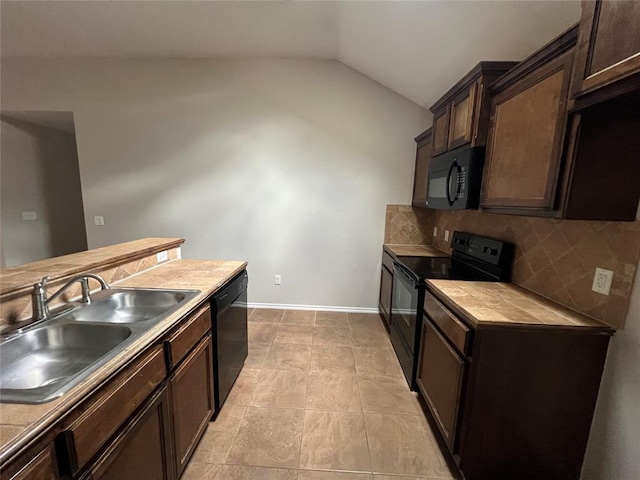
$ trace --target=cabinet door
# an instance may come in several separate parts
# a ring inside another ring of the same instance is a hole
[[[636,1],[583,1],[580,28],[572,86],[572,96],[578,96],[615,82],[634,73],[640,72],[640,2]]]
[[[430,321],[426,320],[423,324],[420,355],[418,362],[417,384],[424,397],[440,431],[444,437],[449,449],[453,452],[455,444],[457,422],[463,383],[464,367],[464,362],[439,332],[435,330]]]
[[[95,462],[91,466],[82,478],[97,480],[120,480],[128,478],[139,480],[170,480],[174,478],[169,417],[168,392],[165,383],[148,401],[141,411],[134,416]]]
[[[433,116],[432,139],[432,156],[438,155],[447,151],[448,147],[449,124],[450,114],[450,104],[437,111]]]
[[[450,150],[471,142],[472,138],[473,124],[473,120],[475,115],[477,87],[477,82],[472,84],[468,89],[454,99],[451,104],[450,113],[450,122],[448,138],[448,150]]]
[[[381,270],[381,279],[379,303],[379,311],[388,326],[390,326],[391,314],[391,305],[393,282],[393,274],[388,271],[386,267],[383,266]]]
[[[480,206],[538,210],[553,210],[563,150],[563,144],[566,122],[566,98],[573,50],[571,50],[524,77],[496,96],[492,101],[492,113]]]
[[[206,428],[214,411],[213,378],[213,361],[211,335],[207,335],[176,370],[170,381],[170,389],[172,408],[176,468],[177,476],[181,475]]]
[[[426,207],[427,197],[428,169],[432,151],[431,132],[431,128],[418,138],[417,143],[413,190],[412,201],[412,206]]]

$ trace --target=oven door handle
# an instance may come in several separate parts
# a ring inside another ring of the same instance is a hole
[[[396,272],[397,272],[401,273],[410,284],[415,288],[417,283],[416,279],[411,276],[405,269],[405,268],[398,264],[399,263],[394,263],[394,276]]]

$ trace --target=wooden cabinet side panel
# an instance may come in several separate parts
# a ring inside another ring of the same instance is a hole
[[[172,411],[174,434],[174,440],[176,463],[176,470],[179,476],[184,469],[208,424],[214,409],[213,388],[213,361],[211,335],[207,335],[176,371],[170,383],[171,387]]]
[[[414,180],[412,200],[412,204],[415,206],[426,207],[427,198],[428,170],[432,151],[432,145],[431,138],[429,135],[429,138],[419,143],[416,150],[416,158],[414,174]]]
[[[568,62],[572,55],[566,54],[545,67],[535,74],[496,96],[493,102],[493,111],[482,192],[481,206],[486,207],[491,206],[523,208],[553,209],[563,149],[563,142],[566,123],[566,98],[569,76]]]
[[[583,334],[501,329],[479,332],[474,347],[474,358],[469,380],[461,429],[460,467],[466,478],[566,479],[579,477],[606,355],[609,337],[602,334]]]

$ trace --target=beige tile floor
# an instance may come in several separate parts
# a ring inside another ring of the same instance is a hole
[[[415,393],[409,391],[387,335],[377,315],[303,311],[255,309],[249,315],[249,354],[244,367],[217,419],[210,424],[184,475],[182,480],[399,480],[452,479],[457,478],[450,470],[441,453]]]

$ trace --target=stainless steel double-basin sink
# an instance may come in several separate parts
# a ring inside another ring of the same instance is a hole
[[[133,289],[125,288],[110,288],[93,294],[91,304],[70,304],[72,308],[59,315],[29,327],[7,338],[0,343],[0,401],[16,403],[44,403],[59,397],[86,378],[97,369],[115,357],[156,324],[166,318],[200,292],[195,290]]]

